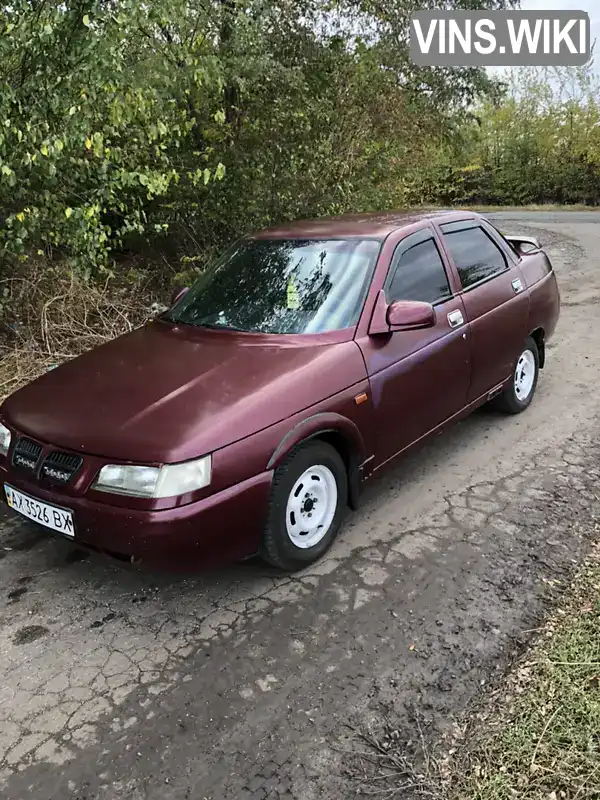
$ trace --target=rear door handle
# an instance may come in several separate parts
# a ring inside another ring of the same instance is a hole
[[[521,291],[523,287],[522,288],[522,283],[520,279],[516,279],[512,280],[512,287],[515,293],[517,293]]]
[[[447,316],[448,322],[451,327],[458,327],[464,323],[464,319],[461,310],[455,310],[448,313]]]

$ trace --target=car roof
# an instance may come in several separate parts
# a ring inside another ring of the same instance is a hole
[[[448,210],[396,211],[356,214],[326,217],[309,220],[298,220],[255,232],[248,238],[257,239],[273,239],[277,238],[294,239],[312,239],[358,237],[383,239],[396,230],[430,219],[435,219],[439,222],[471,218],[480,216],[474,212],[449,209]]]

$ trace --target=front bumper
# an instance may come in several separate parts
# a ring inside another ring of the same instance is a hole
[[[2,499],[5,504],[4,481],[35,498],[73,511],[75,530],[74,543],[113,555],[158,566],[183,566],[191,568],[229,562],[255,554],[258,550],[261,532],[266,513],[273,472],[267,471],[201,500],[175,508],[160,510],[129,509],[89,500],[85,497],[69,496],[27,480],[9,468],[1,467],[0,474],[2,485]],[[54,532],[48,529],[49,536]]]

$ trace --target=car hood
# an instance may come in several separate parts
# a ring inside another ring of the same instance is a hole
[[[315,404],[366,377],[364,364],[354,340],[323,344],[320,337],[267,337],[173,325],[158,321],[120,337],[54,369],[11,395],[0,409],[4,420],[26,434],[60,447],[119,460],[150,462],[178,462],[219,449]]]

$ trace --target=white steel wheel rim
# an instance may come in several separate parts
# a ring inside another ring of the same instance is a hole
[[[332,471],[324,465],[314,465],[305,471],[296,481],[289,495],[286,507],[286,531],[291,542],[298,548],[307,549],[315,546],[323,539],[329,530],[336,512],[338,500],[338,491],[337,482]]]
[[[533,352],[527,348],[520,356],[515,370],[514,379],[514,388],[517,399],[521,402],[525,402],[529,397],[532,391],[534,383],[536,370],[535,358]]]

